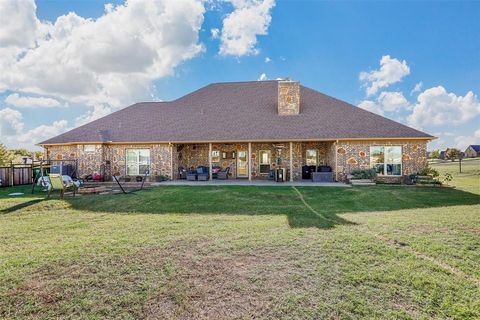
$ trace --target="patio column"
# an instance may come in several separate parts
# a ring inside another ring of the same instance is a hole
[[[335,160],[335,166],[334,171],[335,177],[335,181],[338,181],[338,162],[337,158],[338,154],[337,149],[338,140],[337,139],[334,143]]]
[[[170,171],[171,177],[170,175],[171,180],[172,180],[176,179],[174,177],[174,170],[173,165],[174,167],[173,160],[173,144],[170,143]]]
[[[293,182],[293,142],[290,142],[289,148],[290,154],[289,158],[290,162],[289,164],[290,166],[290,182]]]
[[[251,171],[252,171],[251,156],[252,149],[251,146],[251,142],[249,142],[248,145],[248,180],[250,181],[252,180]]]
[[[209,161],[209,178],[211,182],[212,179],[212,175],[213,177],[212,170],[212,143],[209,143],[209,153],[208,157]]]

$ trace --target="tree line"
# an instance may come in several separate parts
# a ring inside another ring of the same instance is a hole
[[[24,162],[22,158],[26,157],[30,158],[34,157],[36,159],[43,159],[43,151],[31,151],[24,148],[14,149],[8,149],[4,144],[0,143],[0,165],[8,165],[12,162],[16,162],[19,163]]]

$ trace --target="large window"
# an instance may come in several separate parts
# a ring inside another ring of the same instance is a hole
[[[377,174],[382,175],[398,176],[402,174],[402,148],[399,146],[375,146],[370,148],[371,167],[376,169]]]
[[[306,152],[306,165],[309,166],[317,166],[318,164],[318,150],[314,149],[308,149]]]
[[[126,154],[126,175],[143,175],[149,170],[150,164],[150,149],[127,149]]]
[[[270,151],[261,151],[259,152],[260,172],[262,174],[268,174],[270,171],[271,158],[271,154]]]

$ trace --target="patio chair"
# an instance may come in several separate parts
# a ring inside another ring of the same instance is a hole
[[[66,191],[73,191],[73,196],[75,196],[77,188],[78,187],[74,184],[66,185],[65,186],[63,177],[59,174],[50,174],[49,177],[50,183],[50,187],[48,188],[48,192],[47,197],[50,197],[52,191],[58,190],[60,193],[61,198],[63,198]]]
[[[197,167],[197,177],[198,181],[207,181],[209,178],[209,168],[204,166],[201,166]]]
[[[213,166],[212,169],[212,177],[213,179],[218,178],[218,173],[222,171],[222,170],[220,166]]]
[[[218,172],[217,175],[217,179],[221,180],[225,180],[228,179],[228,175],[229,173],[230,167],[226,167],[225,169]]]
[[[197,177],[197,171],[192,168],[186,173],[186,177],[187,181],[196,181]]]

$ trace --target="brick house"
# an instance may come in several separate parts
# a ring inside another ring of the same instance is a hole
[[[343,181],[352,169],[375,167],[381,178],[387,181],[400,181],[402,176],[420,171],[427,163],[427,142],[435,137],[326,95],[290,80],[276,80],[211,84],[173,101],[138,103],[60,135],[40,143],[44,147],[48,160],[78,159],[80,174],[99,172],[104,168],[106,175],[137,176],[149,169],[151,176],[164,175],[177,180],[179,167],[189,168],[200,165],[230,167],[230,177],[236,179],[267,179],[270,170],[284,167],[290,180],[302,179],[302,165],[324,165],[332,167],[336,181]]]

